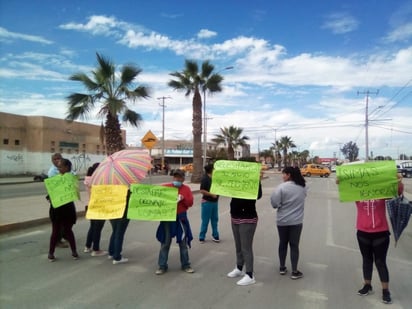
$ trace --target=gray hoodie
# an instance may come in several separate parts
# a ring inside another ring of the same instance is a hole
[[[296,184],[292,181],[286,181],[278,186],[272,194],[271,197],[271,203],[272,207],[278,209],[277,214],[277,226],[295,225],[303,223],[304,211],[304,203],[306,196],[307,192],[307,188]]]

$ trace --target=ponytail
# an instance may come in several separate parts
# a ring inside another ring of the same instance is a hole
[[[304,187],[306,182],[300,171],[301,170],[297,167],[288,166],[283,169],[282,173],[291,175],[290,176],[290,179],[297,185]]]

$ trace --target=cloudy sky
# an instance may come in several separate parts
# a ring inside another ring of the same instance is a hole
[[[68,80],[69,75],[79,72],[90,73],[96,65],[96,51],[110,58],[117,66],[133,63],[143,70],[136,83],[152,88],[151,98],[128,105],[143,116],[144,121],[138,129],[122,124],[127,131],[127,144],[140,145],[140,140],[149,129],[160,139],[162,135],[162,97],[166,97],[164,113],[166,139],[191,139],[192,99],[167,87],[171,72],[183,70],[185,58],[199,61],[210,60],[224,78],[222,92],[206,97],[208,139],[218,134],[221,127],[236,126],[244,129],[244,134],[249,136],[252,151],[268,149],[275,140],[283,136],[290,136],[300,151],[307,149],[314,155],[325,157],[341,156],[338,149],[351,140],[360,147],[360,158],[365,156],[365,131],[366,101],[368,105],[369,150],[375,155],[389,155],[394,158],[403,153],[412,156],[412,1],[367,0],[255,1],[182,1],[128,1],[124,0],[112,1],[60,1],[50,0],[26,1],[0,1],[0,111],[22,115],[41,115],[65,119],[67,108],[67,97],[71,92],[84,92],[80,84]],[[101,124],[95,113],[91,113],[85,122]]]

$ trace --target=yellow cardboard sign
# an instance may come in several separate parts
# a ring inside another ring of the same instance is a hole
[[[128,186],[124,185],[93,185],[91,189],[91,194],[86,214],[86,218],[89,219],[101,220],[122,218],[125,210],[126,205],[127,197]]]

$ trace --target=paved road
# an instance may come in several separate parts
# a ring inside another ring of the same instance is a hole
[[[56,253],[58,261],[49,264],[47,254],[50,225],[44,225],[22,231],[0,235],[0,308],[214,308],[388,308],[380,302],[380,291],[376,271],[372,283],[378,293],[365,297],[356,296],[356,290],[360,288],[362,280],[361,263],[354,232],[355,210],[353,203],[338,203],[334,179],[307,178],[310,190],[306,205],[304,228],[301,244],[300,270],[306,275],[303,279],[294,281],[277,273],[276,247],[278,240],[275,228],[275,213],[269,205],[269,195],[280,180],[279,175],[273,175],[263,181],[264,195],[258,203],[259,221],[254,244],[256,285],[241,287],[235,284],[236,279],[227,278],[226,273],[233,269],[235,263],[233,239],[231,234],[228,198],[220,198],[220,226],[222,242],[217,244],[208,240],[204,245],[194,241],[190,255],[195,274],[187,274],[179,270],[178,249],[175,243],[170,251],[169,272],[162,276],[155,275],[159,244],[155,239],[157,223],[132,221],[127,231],[124,250],[124,255],[130,259],[129,264],[113,265],[103,257],[91,257],[83,253],[78,261],[71,260],[69,249],[59,249]],[[394,302],[391,308],[409,308],[412,303],[412,261],[412,234],[410,225],[395,248],[391,245],[388,259],[391,277],[391,286]],[[200,226],[200,196],[196,194],[196,206],[188,213],[195,236]],[[74,229],[80,250],[84,243],[88,225],[88,220],[80,219]],[[107,222],[102,235],[102,246],[107,245],[110,234],[110,226]]]

